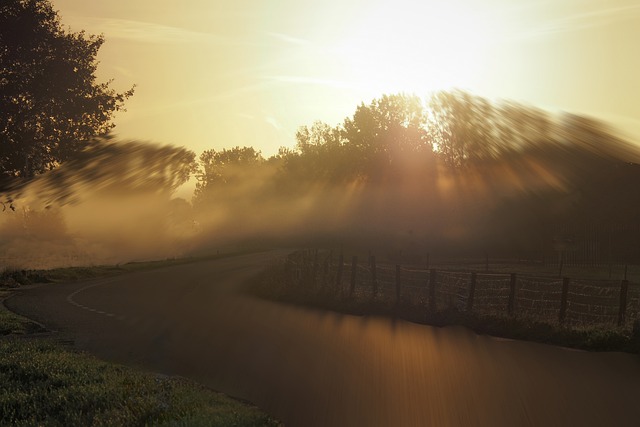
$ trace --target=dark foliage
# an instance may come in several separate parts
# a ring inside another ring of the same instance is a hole
[[[137,192],[170,194],[189,179],[190,175],[195,171],[195,153],[182,147],[162,146],[134,141],[117,142],[106,139],[98,139],[89,143],[86,148],[76,154],[55,170],[37,177],[29,184],[29,190],[35,193],[37,199],[47,206],[54,204],[64,204],[73,202],[83,194],[99,192],[110,192],[118,194],[131,194]],[[17,195],[24,189],[16,188]]]
[[[220,151],[212,150],[207,150],[200,155],[196,175],[197,182],[194,197],[195,203],[202,203],[214,197],[217,190],[235,185],[241,185],[246,182],[253,179],[257,169],[264,165],[265,161],[260,152],[251,147],[236,147],[229,149],[224,149]]]
[[[281,207],[273,225],[292,215],[316,235],[330,235],[346,241],[352,238],[368,239],[369,246],[374,240],[398,241],[398,250],[419,243],[423,250],[464,250],[474,254],[490,252],[495,255],[537,257],[543,252],[558,255],[552,242],[565,239],[567,225],[588,230],[593,235],[604,236],[610,229],[635,223],[640,201],[634,185],[640,181],[640,151],[604,123],[592,118],[570,114],[554,114],[531,106],[505,101],[495,102],[463,91],[437,92],[426,100],[402,94],[384,96],[357,107],[353,115],[337,126],[316,122],[297,131],[295,149],[281,148],[278,154],[265,161],[250,148],[205,152],[201,158],[201,170],[195,197],[233,206],[233,199],[246,199],[261,207],[259,200],[267,199]],[[632,253],[617,251],[627,243],[614,237],[591,241],[591,237],[575,235],[576,247],[597,248],[598,262],[628,261]],[[267,166],[276,171],[272,175],[259,173]],[[613,259],[602,261],[605,253],[616,255]],[[250,185],[260,179],[261,185]]]
[[[48,0],[5,0],[0,5],[0,189],[6,189],[14,178],[28,178],[54,168],[77,153],[95,136],[105,134],[114,126],[112,120],[114,113],[121,109],[125,100],[133,94],[133,89],[120,94],[110,88],[110,82],[100,83],[96,81],[97,53],[104,41],[103,37],[88,35],[83,31],[74,33],[64,29],[57,13]]]

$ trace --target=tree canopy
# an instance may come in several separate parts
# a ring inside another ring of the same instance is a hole
[[[401,227],[410,224],[424,228],[431,224],[434,234],[468,235],[486,233],[478,242],[493,236],[497,243],[510,241],[517,234],[520,244],[538,242],[541,234],[564,222],[605,223],[612,221],[628,222],[627,214],[632,211],[621,206],[640,206],[640,199],[628,184],[637,181],[638,167],[629,162],[640,163],[640,152],[630,143],[615,136],[615,132],[598,120],[572,114],[554,114],[531,106],[509,101],[493,101],[462,90],[437,92],[425,99],[403,94],[387,95],[359,105],[353,114],[335,127],[318,121],[298,129],[295,148],[281,148],[277,155],[265,161],[252,147],[218,151],[210,150],[201,155],[195,201],[208,199],[220,205],[236,205],[235,199],[247,199],[256,203],[261,198],[276,200],[284,206],[297,199],[309,211],[331,213],[323,210],[323,204],[333,208],[350,206],[350,214],[357,224],[374,219]],[[267,164],[274,173],[262,173]]]
[[[0,190],[3,186],[2,181],[6,182],[16,178],[28,178],[54,168],[77,153],[95,136],[105,135],[114,125],[112,120],[114,113],[123,108],[124,101],[133,94],[133,88],[120,94],[111,88],[111,81],[99,83],[96,78],[97,61],[96,56],[104,41],[102,36],[87,35],[84,31],[72,32],[64,29],[57,13],[48,0],[4,0],[0,5]]]
[[[360,169],[368,175],[376,176],[381,172],[389,169],[404,168],[409,160],[417,156],[428,158],[433,154],[430,136],[425,126],[426,118],[422,102],[419,97],[400,94],[395,95],[385,95],[378,99],[373,100],[369,105],[362,104],[358,106],[353,116],[344,120],[342,133]]]
[[[197,203],[201,203],[212,197],[212,191],[221,186],[229,186],[234,184],[238,184],[249,178],[251,173],[255,171],[256,167],[263,164],[264,160],[260,152],[251,147],[234,147],[234,148],[217,151],[213,149],[207,150],[202,153],[199,158],[199,162],[196,174],[196,186],[193,200]]]

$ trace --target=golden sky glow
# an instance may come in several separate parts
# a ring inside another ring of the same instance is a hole
[[[250,145],[271,156],[279,146],[293,146],[296,128],[320,119],[334,125],[353,112],[357,104],[385,94],[402,91],[423,96],[431,91],[459,87],[489,98],[509,98],[542,106],[596,115],[612,121],[634,135],[640,135],[640,5],[634,0],[565,0],[561,1],[513,0],[390,1],[372,0],[311,2],[298,0],[250,1],[186,0],[179,2],[164,0],[112,0],[105,2],[52,0],[64,23],[75,29],[105,35],[106,41],[100,53],[100,77],[115,79],[114,87],[122,91],[137,83],[136,95],[127,102],[128,111],[116,117],[116,133],[122,137],[183,145],[199,153],[204,149]]]

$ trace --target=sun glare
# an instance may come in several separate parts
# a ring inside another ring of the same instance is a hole
[[[375,4],[356,18],[353,28],[334,50],[344,68],[345,78],[372,96],[378,96],[382,93],[404,92],[423,93],[454,87],[472,87],[486,63],[490,39],[488,24],[472,7],[455,2],[425,2],[422,6],[415,2],[399,2]]]

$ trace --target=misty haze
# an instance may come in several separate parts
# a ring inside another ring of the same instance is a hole
[[[640,25],[640,7],[622,0],[608,4],[571,1],[562,5],[463,0],[443,4],[428,2],[306,4],[285,0],[268,5],[189,0],[180,8],[168,2],[81,4],[65,0],[10,0],[0,5],[0,298],[0,382],[0,425],[116,425],[459,426],[638,425],[640,421],[640,221],[640,111],[636,46]]]

